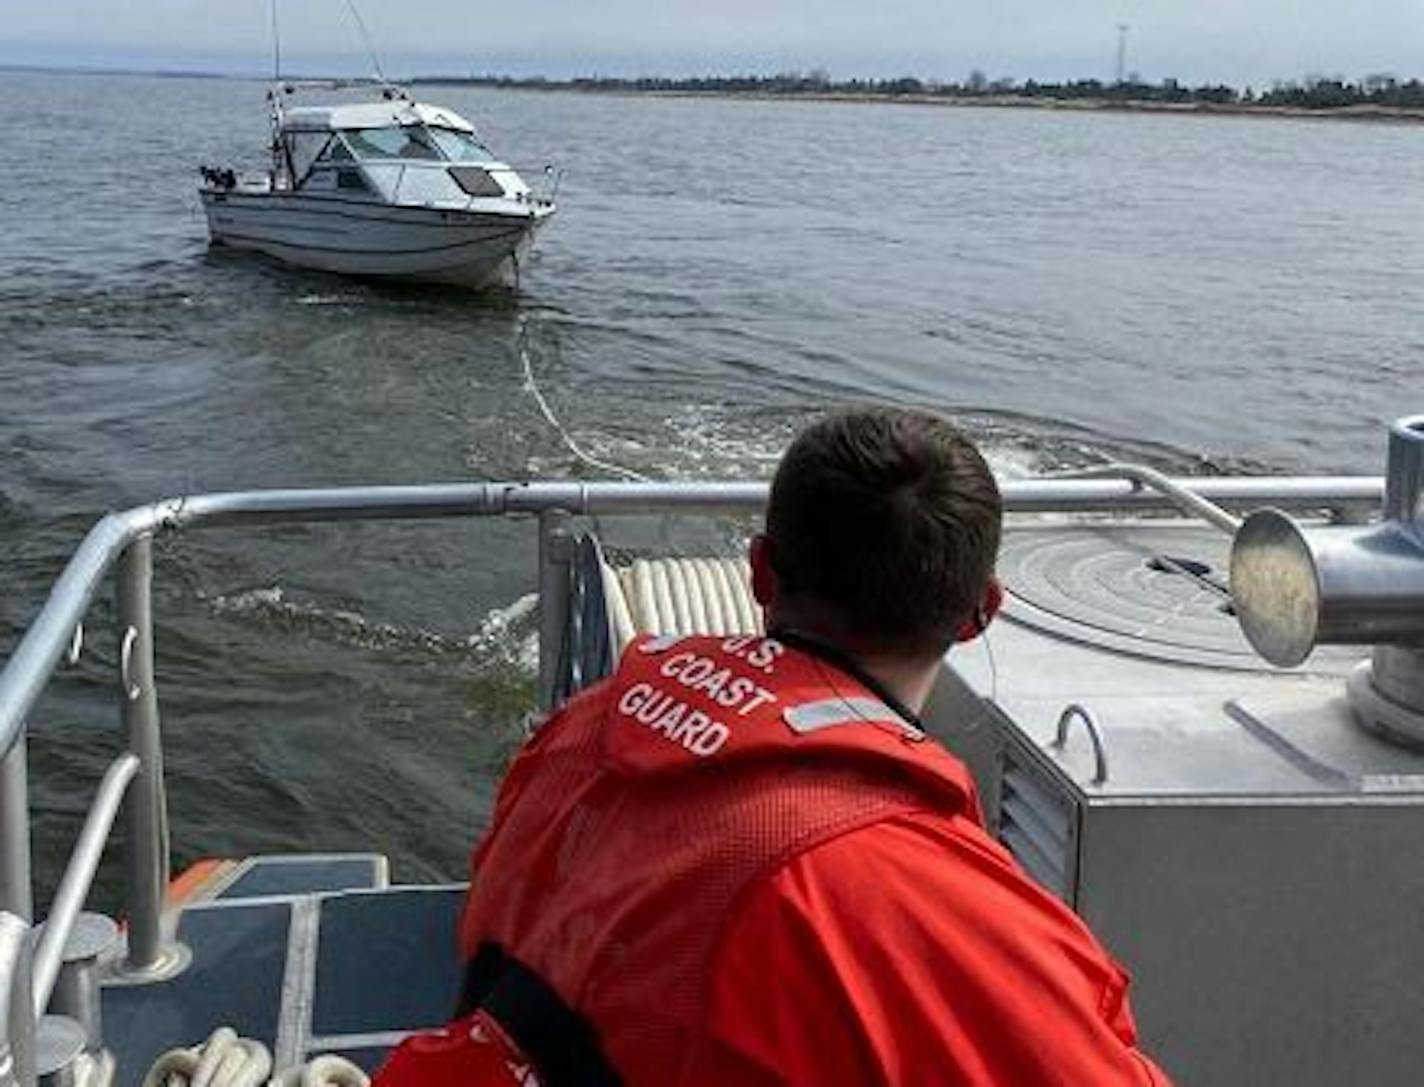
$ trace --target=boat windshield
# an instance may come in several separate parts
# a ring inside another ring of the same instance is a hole
[[[455,162],[486,162],[495,161],[492,152],[481,143],[471,134],[456,130],[432,126],[428,131],[448,159]]]
[[[343,134],[347,144],[357,157],[364,160],[375,159],[438,160],[444,157],[433,141],[430,132],[422,125],[413,125],[351,130],[346,130]]]

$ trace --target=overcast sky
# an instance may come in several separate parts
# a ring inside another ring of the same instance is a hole
[[[489,73],[554,76],[767,72],[824,67],[835,77],[906,75],[959,80],[976,68],[993,77],[1060,79],[1114,74],[1118,24],[1129,24],[1126,67],[1153,82],[1165,77],[1258,86],[1311,74],[1424,76],[1424,0],[527,0],[499,3],[470,0],[357,0],[389,75]],[[0,22],[0,63],[182,69],[261,74],[271,68],[270,0],[3,0],[6,15]],[[360,40],[343,0],[277,0],[287,70],[324,74],[368,75]]]

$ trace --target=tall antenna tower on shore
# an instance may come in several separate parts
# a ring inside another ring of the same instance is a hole
[[[1129,25],[1121,23],[1117,25],[1118,36],[1115,75],[1115,83],[1120,85],[1124,82],[1126,43]]]

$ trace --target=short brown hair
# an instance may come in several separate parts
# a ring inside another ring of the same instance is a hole
[[[942,652],[954,639],[955,630],[975,612],[992,572],[999,545],[1002,507],[995,479],[976,447],[946,420],[923,411],[874,407],[839,410],[801,431],[782,459],[773,482],[767,516],[767,532],[781,592],[792,598],[803,595],[833,609],[854,632],[897,650]]]

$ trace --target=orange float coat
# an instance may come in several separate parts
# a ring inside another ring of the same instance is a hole
[[[961,763],[842,669],[770,638],[649,639],[630,647],[614,677],[573,700],[540,731],[513,764],[498,799],[491,831],[476,850],[461,936],[467,957],[491,942],[532,970],[593,1028],[601,1052],[627,1087],[806,1085],[950,1085],[968,1087],[1111,1087],[1168,1083],[1136,1047],[1124,975],[1070,909],[1035,885],[981,828],[972,781]]]

